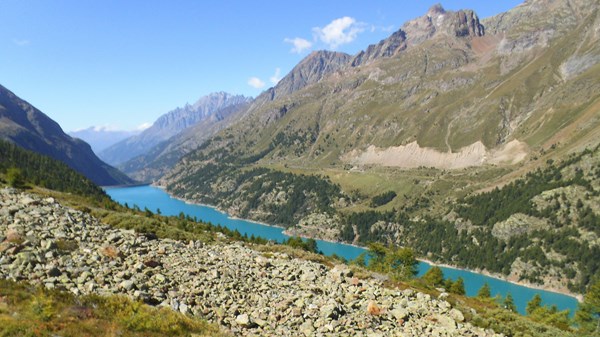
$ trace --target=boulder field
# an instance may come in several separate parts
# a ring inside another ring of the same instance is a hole
[[[409,289],[401,291],[384,287],[377,279],[358,279],[345,264],[331,268],[315,262],[292,258],[286,254],[260,252],[240,243],[218,242],[206,243],[198,241],[183,242],[111,227],[83,212],[61,205],[52,198],[43,198],[11,189],[2,189],[0,193],[0,277],[67,291],[77,294],[125,295],[152,305],[166,306],[182,313],[199,317],[218,323],[225,329],[238,336],[500,336],[465,322],[463,314],[446,301]]]

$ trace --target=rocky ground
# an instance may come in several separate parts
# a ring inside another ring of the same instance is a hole
[[[318,263],[295,259],[280,253],[261,253],[237,243],[222,243],[206,244],[196,241],[186,243],[113,228],[82,212],[61,206],[52,198],[43,199],[13,190],[0,190],[0,277],[31,282],[80,294],[125,294],[154,305],[168,306],[183,313],[199,316],[218,323],[236,335],[249,336],[496,336],[493,332],[483,330],[465,322],[463,314],[444,300],[410,290],[398,291],[385,288],[375,280],[363,280],[353,277],[352,271],[343,265],[330,269]]]

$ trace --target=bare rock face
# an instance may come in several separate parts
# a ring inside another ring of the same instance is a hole
[[[417,45],[439,34],[443,34],[452,37],[479,37],[485,35],[485,29],[475,12],[471,10],[445,11],[440,4],[434,6],[423,16],[406,23],[402,28],[407,33],[409,45]]]
[[[366,50],[360,52],[353,58],[352,63],[353,67],[368,63],[376,59],[384,57],[390,57],[402,51],[407,48],[406,39],[406,34],[403,30],[399,30],[392,34],[389,38],[382,40],[377,44],[370,45]]]
[[[386,39],[382,40],[377,44],[370,45],[366,50],[360,52],[353,58],[351,63],[353,67],[369,63],[377,59],[391,57],[402,52],[412,45],[418,45],[440,34],[444,34],[451,37],[465,38],[474,37],[479,37],[485,35],[485,29],[475,12],[471,10],[461,10],[456,12],[446,11],[439,3],[430,8],[428,12],[423,16],[408,22],[400,29]]]
[[[351,56],[345,53],[321,50],[313,52],[306,57],[269,92],[271,99],[275,99],[284,96],[288,95],[305,87],[308,85],[316,83],[328,75],[347,66],[350,62]]]

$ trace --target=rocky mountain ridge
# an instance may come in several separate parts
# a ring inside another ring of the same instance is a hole
[[[157,180],[170,170],[183,156],[194,150],[205,141],[234,122],[238,118],[250,107],[251,101],[238,104],[234,104],[218,110],[211,116],[183,130],[178,134],[156,145],[144,154],[135,157],[118,166],[121,170],[138,181],[149,182]]]
[[[287,336],[313,335],[394,336],[401,334],[405,336],[501,336],[466,323],[463,313],[455,308],[442,297],[438,299],[409,289],[403,291],[385,288],[376,279],[357,279],[348,267],[340,266],[330,269],[320,264],[291,258],[287,254],[275,253],[266,256],[239,243],[223,243],[207,244],[197,241],[184,242],[153,237],[104,225],[86,213],[61,206],[52,198],[42,199],[36,196],[4,188],[0,193],[0,277],[39,284],[51,289],[61,289],[77,294],[122,294],[155,305],[167,306],[186,314],[198,315],[224,326],[236,335]]]
[[[275,212],[296,199],[314,206],[325,199],[328,207],[310,207],[309,213],[327,213],[324,218],[357,219],[346,222],[344,240],[380,240],[387,243],[422,247],[422,255],[440,247],[419,232],[422,221],[443,238],[456,238],[448,247],[473,246],[471,253],[464,257],[466,249],[435,251],[448,263],[455,263],[457,258],[471,268],[486,269],[539,283],[542,277],[554,287],[581,292],[597,268],[582,268],[588,261],[565,251],[573,261],[573,269],[548,266],[557,257],[538,253],[553,244],[551,238],[564,235],[559,227],[576,223],[539,210],[526,209],[529,213],[546,219],[548,238],[525,254],[519,245],[531,239],[526,235],[503,248],[506,265],[499,266],[498,259],[476,260],[470,256],[485,256],[483,250],[494,252],[488,256],[498,256],[497,238],[491,233],[494,223],[472,228],[479,236],[477,245],[465,234],[460,219],[450,216],[452,205],[469,195],[491,190],[585,149],[595,149],[600,142],[600,14],[597,0],[527,1],[505,13],[481,21],[470,11],[447,12],[436,5],[426,15],[409,22],[379,46],[371,47],[371,55],[379,55],[354,67],[348,64],[283,97],[271,99],[267,92],[259,97],[239,120],[186,156],[158,182],[170,192],[192,202],[215,204],[231,213],[261,221],[278,220],[273,224],[289,226],[312,218],[304,209],[282,219]],[[320,198],[309,187],[290,183],[290,175],[318,177],[322,186],[339,185],[331,200]],[[569,245],[593,252],[596,248],[579,239],[589,234],[569,227]],[[368,201],[388,190],[395,192],[396,197],[386,205],[372,207]],[[526,254],[536,273],[523,273],[516,259]],[[590,197],[577,188],[571,203]],[[594,180],[595,169],[585,170],[586,181]],[[516,210],[513,218],[501,219],[520,223],[523,218]],[[574,272],[578,284],[569,283],[566,277]],[[565,184],[569,181],[547,179],[549,184]],[[582,215],[596,220],[597,210]],[[335,230],[327,227],[328,236]]]
[[[581,13],[589,13],[587,17],[563,18],[573,14],[569,1],[552,1],[552,15],[541,11],[540,2],[528,2],[506,13],[481,21],[473,11],[446,12],[439,6],[435,6],[424,16],[407,23],[389,38],[370,47],[353,58],[343,57],[345,64],[335,63],[335,71],[327,72],[313,54],[302,61],[298,67],[313,70],[313,76],[320,79],[317,83],[294,87],[288,82],[285,88],[297,88],[283,97],[276,97],[277,86],[261,95],[244,114],[244,118],[223,133],[230,140],[220,145],[233,146],[248,154],[263,152],[279,133],[294,139],[312,129],[312,136],[295,143],[303,149],[298,151],[292,147],[275,146],[266,157],[270,160],[297,165],[333,166],[354,161],[348,153],[354,153],[358,157],[371,146],[385,149],[415,142],[420,147],[442,152],[453,152],[480,142],[488,152],[514,141],[523,144],[513,156],[506,155],[506,163],[514,163],[517,157],[523,159],[522,150],[529,154],[558,142],[580,150],[598,141],[597,124],[593,117],[598,99],[595,89],[599,86],[593,75],[600,60],[596,31],[599,20],[592,1],[581,0]],[[557,131],[556,125],[577,125],[585,131],[572,138]],[[559,106],[554,106],[559,96],[566,97]],[[290,80],[297,77],[295,68],[289,75]],[[507,28],[503,22],[511,22],[515,25]],[[583,37],[576,40],[564,34]],[[531,30],[532,23],[542,26]],[[208,150],[218,147],[216,141]],[[551,36],[540,32],[553,32]],[[488,31],[484,24],[492,26]],[[569,115],[576,110],[577,116]],[[283,79],[278,86],[286,83]]]
[[[285,76],[279,81],[277,85],[265,91],[251,104],[240,110],[240,116],[253,116],[256,111],[260,111],[272,101],[285,100],[291,95],[307,87],[318,83],[335,74],[342,74],[350,68],[360,66],[384,58],[392,57],[403,51],[409,46],[417,45],[436,35],[451,34],[462,37],[477,36],[483,35],[484,29],[474,11],[446,11],[439,5],[431,8],[425,16],[407,23],[399,30],[386,39],[353,56],[344,53],[324,50],[312,52],[302,60]],[[134,158],[131,162],[122,164],[120,168],[138,180],[149,181],[157,179],[166,173],[177,161],[172,159],[166,160],[157,160],[155,153],[161,152],[161,157],[180,158],[202,143],[207,137],[199,136],[189,133],[166,141],[150,151],[155,154]],[[285,105],[262,117],[270,120],[275,120],[292,108]],[[213,130],[212,127],[205,127],[206,130]],[[176,157],[168,153],[174,151]],[[184,151],[176,150],[184,147]],[[189,144],[183,147],[183,143]]]
[[[90,146],[83,141],[66,135],[58,124],[32,105],[17,96],[5,87],[0,86],[0,138],[16,144],[25,149],[49,156],[61,161],[99,185],[116,185],[132,183],[134,181],[122,173],[100,160],[93,152]]]
[[[234,95],[223,92],[216,92],[202,97],[194,104],[187,104],[183,107],[179,107],[161,116],[155,121],[151,127],[145,130],[139,135],[133,136],[115,144],[99,153],[100,157],[110,163],[116,165],[121,164],[132,158],[144,154],[160,143],[178,134],[189,127],[194,125],[202,121],[211,119],[218,120],[225,118],[217,112],[230,106],[242,104],[250,102],[253,99],[238,95]]]

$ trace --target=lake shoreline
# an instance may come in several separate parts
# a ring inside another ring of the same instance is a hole
[[[551,287],[533,284],[526,282],[510,280],[498,274],[488,272],[487,270],[473,270],[452,265],[445,263],[433,262],[435,261],[420,257],[416,259],[421,262],[425,262],[431,266],[435,266],[479,274],[502,281],[525,287],[559,294],[575,298],[579,303],[583,302],[583,295],[574,293]],[[310,238],[337,244],[342,244],[359,248],[367,249],[367,247],[357,245],[338,241],[325,239],[303,235],[295,235],[304,238]],[[285,230],[283,233],[289,236],[288,230]]]
[[[511,280],[496,274],[490,273],[484,270],[480,271],[472,270],[451,265],[443,263],[437,263],[425,258],[418,258],[419,261],[426,263],[432,266],[438,266],[480,275],[496,279],[500,281],[531,289],[539,290],[558,294],[572,298],[580,303],[584,299],[582,295],[576,294],[566,291],[550,287],[531,284],[524,282]],[[228,218],[234,220],[239,220],[246,221],[263,226],[281,229],[283,234],[289,237],[290,231],[282,226],[271,225],[263,222],[235,217],[230,215],[224,210],[212,205],[208,205],[185,199],[168,193],[164,187],[155,185],[149,185],[163,191],[166,195],[175,200],[191,205],[207,207],[219,212]],[[322,239],[314,236],[300,235],[295,235],[305,238],[310,238],[334,244],[338,244],[355,247],[356,248],[365,249],[367,248],[358,245],[341,242],[336,240]]]
[[[532,284],[527,282],[517,281],[511,280],[494,273],[491,273],[486,270],[472,270],[451,265],[443,263],[439,263],[426,259],[422,258],[418,258],[418,260],[427,263],[432,266],[436,266],[479,274],[502,281],[521,286],[533,289],[541,290],[545,291],[559,294],[571,297],[576,299],[579,303],[583,302],[583,295],[570,292],[554,288],[541,285]]]
[[[214,205],[205,204],[177,196],[168,192],[164,187],[150,184],[149,186],[155,187],[161,189],[166,193],[172,198],[183,202],[187,204],[192,205],[207,207],[212,209],[227,216],[227,218],[234,220],[240,220],[250,222],[261,225],[266,226],[284,229],[283,233],[285,234],[285,227],[276,225],[273,225],[258,221],[250,219],[245,219],[230,215],[227,211],[220,208]]]

